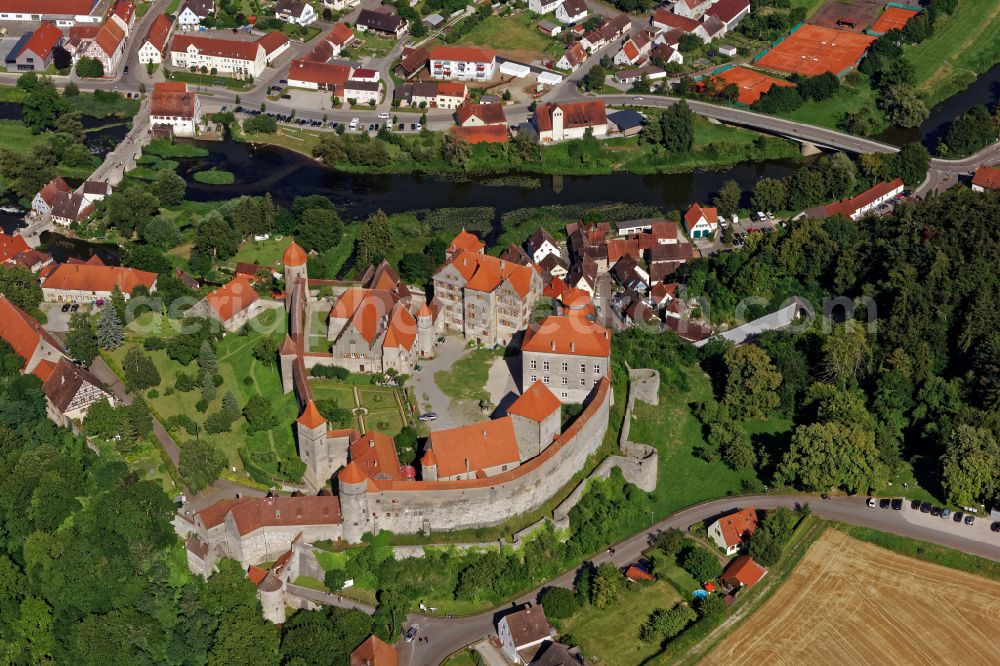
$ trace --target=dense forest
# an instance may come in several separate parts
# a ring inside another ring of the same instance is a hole
[[[902,205],[891,216],[853,221],[840,216],[800,222],[781,234],[753,236],[748,249],[689,264],[683,272],[691,294],[704,299],[706,309],[717,323],[732,320],[740,303],[752,299],[744,317],[748,319],[771,310],[792,296],[806,300],[817,313],[804,332],[765,334],[757,344],[737,349],[713,342],[703,350],[703,365],[716,380],[718,401],[698,407],[709,436],[709,455],[720,455],[734,466],[755,466],[762,478],[819,491],[840,486],[856,493],[881,488],[909,464],[924,488],[958,506],[1000,501],[1000,361],[1000,291],[996,269],[1000,254],[995,225],[1000,216],[1000,196],[956,188],[925,203]],[[779,414],[795,420],[790,441],[767,445],[753,441],[732,424]],[[823,316],[823,300],[842,297],[861,305],[852,314],[840,306]],[[872,308],[858,300],[869,298]]]

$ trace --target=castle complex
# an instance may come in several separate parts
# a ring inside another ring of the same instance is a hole
[[[285,610],[273,606],[295,574],[315,566],[307,544],[320,540],[360,543],[364,534],[385,531],[408,534],[488,527],[537,509],[568,483],[603,443],[613,399],[609,376],[610,332],[593,323],[590,300],[575,292],[564,296],[559,312],[529,330],[524,341],[541,340],[528,362],[556,364],[562,371],[524,381],[522,394],[496,419],[432,432],[424,445],[419,468],[401,465],[393,438],[381,432],[331,428],[314,403],[307,369],[322,364],[343,366],[357,372],[380,372],[393,367],[404,373],[421,356],[431,355],[439,330],[451,328],[483,343],[503,343],[528,326],[528,316],[541,291],[538,267],[507,263],[463,246],[461,234],[448,250],[449,258],[434,278],[435,298],[429,302],[409,290],[386,264],[368,269],[357,283],[335,285],[342,290],[329,311],[328,338],[333,342],[333,352],[306,352],[307,321],[323,306],[312,290],[330,283],[308,281],[305,253],[293,242],[284,254],[289,333],[279,351],[285,392],[294,390],[303,410],[295,425],[299,454],[306,465],[305,479],[320,495],[226,500],[174,521],[178,532],[187,538],[190,569],[208,576],[221,556],[235,559],[260,579],[261,596],[270,595],[269,619],[280,622]],[[655,457],[653,463],[630,461],[622,469],[646,490],[655,488]],[[286,559],[279,574],[254,572],[257,563]],[[563,424],[563,402],[582,402],[582,409],[570,422]],[[553,326],[562,332],[554,346],[547,343]],[[327,490],[332,479],[336,495]]]

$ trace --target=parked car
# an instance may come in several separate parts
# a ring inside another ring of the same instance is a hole
[[[930,511],[930,515],[936,517],[940,516],[942,512],[942,508],[935,506],[933,507],[932,507]]]
[[[411,123],[410,128],[411,131],[417,131],[418,127],[418,124],[416,123]]]
[[[398,126],[398,131],[405,131],[405,123],[399,123]]]
[[[961,523],[964,515],[961,511],[956,511],[953,515],[953,520],[957,523]]]
[[[928,502],[924,502],[920,505],[920,509],[921,513],[929,513],[932,505]]]
[[[353,131],[357,129],[359,123],[359,119],[357,118],[353,118],[350,123],[348,128],[352,131]]]
[[[71,305],[70,310],[72,312],[77,312],[79,309],[80,305],[75,303]]]
[[[71,304],[67,303],[62,306],[61,311],[62,312],[64,313],[69,311],[70,307],[70,305]]]
[[[975,521],[975,517],[973,515],[969,514],[965,516],[964,523],[967,525],[973,525]]]
[[[422,414],[418,416],[418,420],[422,422],[426,422],[433,421],[437,419],[436,413],[432,412],[428,412]]]
[[[869,507],[873,508],[877,507],[877,501],[874,497],[869,497],[867,501],[868,508]]]
[[[390,118],[390,113],[388,112],[381,112],[376,116],[380,119],[382,119],[386,120]]]
[[[990,529],[994,532],[1000,532],[1000,521],[999,521],[992,523]]]
[[[895,498],[891,500],[891,508],[898,511],[902,509],[903,505],[903,499],[899,498]]]
[[[635,96],[631,99],[633,99],[633,101],[637,101],[639,102],[644,101],[644,98],[641,96]]]
[[[885,509],[890,508],[891,504],[891,500],[887,498],[884,498],[880,500],[879,504],[880,508]]]
[[[416,637],[419,630],[419,626],[415,624],[410,627],[407,631],[405,635],[405,641],[410,644]]]
[[[941,518],[946,519],[951,515],[951,510],[947,508],[943,508],[941,514]]]
[[[921,506],[921,501],[916,499],[911,501],[910,508],[913,510],[919,510]]]

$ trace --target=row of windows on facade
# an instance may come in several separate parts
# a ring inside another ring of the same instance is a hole
[[[561,386],[568,386],[568,378],[564,376],[561,377],[559,382]],[[581,377],[579,381],[580,387],[587,388],[587,382],[585,377]],[[549,375],[542,375],[542,382],[547,385],[551,383]],[[532,374],[530,377],[530,383],[533,384],[539,379],[537,375]],[[599,379],[593,378],[590,386],[596,385]],[[566,397],[565,393],[562,397]]]
[[[537,370],[538,363],[537,359],[531,359],[529,363],[529,369],[533,370]],[[601,366],[598,362],[593,365],[593,372],[596,376],[601,374]],[[550,370],[550,361],[546,360],[542,360],[542,370],[546,371]],[[564,361],[560,363],[561,372],[568,372],[568,362]],[[581,361],[580,366],[580,373],[586,373],[587,369],[587,364]]]

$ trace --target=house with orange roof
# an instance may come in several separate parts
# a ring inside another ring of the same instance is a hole
[[[567,310],[567,314],[550,316],[541,321],[528,326],[521,346],[522,364],[522,386],[529,387],[539,381],[546,386],[564,403],[583,403],[601,378],[610,375],[611,332],[587,315],[591,310],[581,308]]]
[[[987,190],[1000,190],[1000,169],[992,166],[982,165],[976,169],[971,182],[971,190],[978,192],[983,192]]]
[[[463,228],[456,236],[446,249],[446,258],[450,258],[461,251],[466,251],[474,253],[484,253],[485,249],[485,244],[476,236]]]
[[[31,374],[40,363],[47,362],[52,366],[64,357],[64,345],[40,325],[36,319],[20,308],[0,293],[0,337],[12,347],[15,353],[23,359],[25,364],[21,371]]]
[[[541,275],[536,269],[481,253],[461,249],[451,254],[446,262],[433,276],[434,296],[444,306],[444,328],[463,333],[466,339],[487,345],[505,345],[520,331],[524,329],[530,319],[531,312],[542,291]]]
[[[20,253],[29,251],[30,249],[23,237],[19,235],[8,235],[0,231],[0,263],[7,263],[14,257]]]
[[[152,90],[150,110],[150,123],[155,128],[162,128],[169,127],[171,133],[176,136],[194,136],[198,124],[201,116],[201,108],[199,98],[193,90],[188,90],[187,84],[183,82],[168,81],[155,83]]]
[[[733,559],[726,567],[720,579],[722,584],[734,590],[742,588],[751,588],[766,575],[767,569],[756,562],[748,555],[742,555]]]
[[[100,61],[104,69],[105,76],[112,76],[125,52],[127,32],[116,18],[110,18],[104,22],[93,38],[82,42],[74,55],[74,63],[83,58],[90,58]]]
[[[243,275],[239,275],[228,283],[210,292],[188,311],[189,315],[209,318],[218,323],[225,332],[232,332],[238,330],[251,320],[269,308],[282,306],[279,302],[261,299],[250,280]]]
[[[432,48],[428,57],[428,65],[432,79],[439,79],[465,81],[491,81],[496,73],[497,64],[495,51],[476,47],[443,45]]]
[[[184,34],[175,34],[170,45],[170,61],[173,68],[205,67],[209,70],[215,70],[220,74],[242,78],[251,77],[255,79],[259,78],[266,68],[268,61],[268,54],[262,42],[267,35],[256,41],[241,41],[196,35]]]
[[[535,109],[532,116],[532,123],[537,133],[539,142],[544,144],[582,138],[589,129],[596,138],[606,136],[608,129],[606,106],[604,100],[587,100],[576,102],[566,102],[542,104]]]
[[[541,454],[560,434],[562,425],[561,402],[542,381],[536,381],[523,392],[507,409],[507,414],[511,419],[522,462]]]
[[[692,239],[701,238],[707,238],[715,234],[719,226],[719,218],[717,208],[713,207],[702,206],[698,203],[694,203],[684,214],[684,223],[688,234]]]
[[[57,176],[42,187],[33,199],[31,207],[34,212],[43,215],[50,215],[54,206],[56,205],[57,196],[61,193],[72,193],[72,189],[61,176]]]
[[[100,299],[109,299],[115,287],[119,288],[126,299],[130,298],[135,289],[141,286],[151,293],[156,291],[157,274],[128,267],[106,266],[100,263],[65,263],[57,266],[41,285],[45,302],[93,303]]]
[[[402,374],[411,374],[418,359],[432,355],[435,341],[441,332],[442,322],[425,302],[416,302],[410,291],[391,267],[384,261],[378,266],[371,266],[363,272],[359,286],[350,287],[340,294],[330,311],[326,336],[331,343],[331,364],[357,372],[381,373],[393,369]]]
[[[431,451],[436,464],[432,466],[422,465],[422,479],[432,481],[456,481],[490,477],[516,468],[522,462],[512,419],[508,416],[497,419],[432,432],[427,441],[427,450]]]
[[[398,666],[399,658],[395,647],[372,635],[357,647],[350,655],[350,666]]]
[[[33,373],[43,379],[42,390],[45,396],[47,416],[59,426],[79,429],[91,405],[105,399],[113,406],[117,403],[114,396],[95,375],[88,370],[71,362],[68,358],[63,357],[53,364],[49,361],[42,361],[35,369]]]
[[[161,14],[155,19],[150,27],[138,52],[140,64],[161,64],[165,59],[167,52],[167,44],[173,28],[173,22],[170,17],[165,14]]]
[[[726,515],[711,523],[707,528],[708,536],[728,555],[733,555],[737,553],[746,541],[756,530],[758,526],[758,517],[755,508],[746,508]]]
[[[16,71],[44,71],[52,64],[55,49],[63,44],[64,38],[62,31],[51,22],[43,22],[20,47],[19,52],[8,55],[8,59],[14,57]]]

